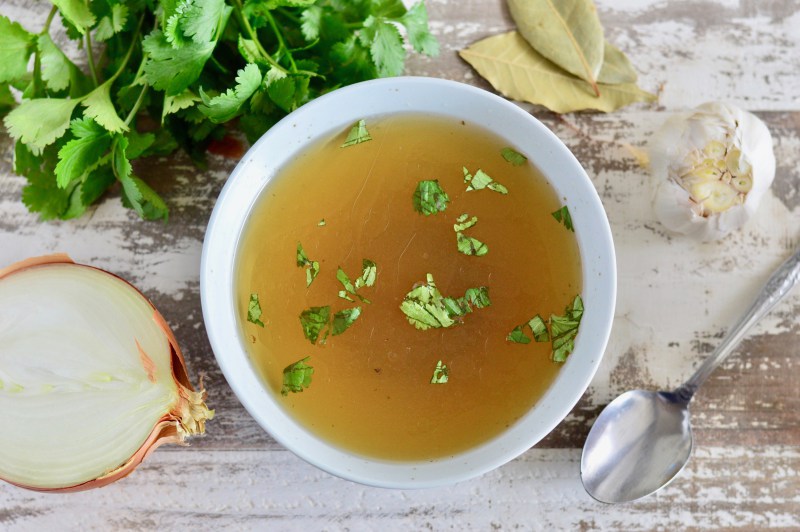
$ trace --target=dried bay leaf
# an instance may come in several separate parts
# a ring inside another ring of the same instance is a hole
[[[599,84],[600,96],[596,96],[590,84],[564,71],[533,49],[519,33],[513,31],[484,39],[459,52],[460,56],[477,70],[479,74],[489,81],[497,91],[510,98],[545,106],[559,114],[588,109],[610,112],[629,104],[641,101],[655,101],[656,96],[641,89],[633,83],[613,84]]]
[[[508,0],[509,10],[520,34],[540,54],[568,72],[588,82],[597,95],[597,79],[602,67],[605,49],[603,31],[593,0]]]
[[[626,55],[620,50],[606,41],[605,46],[604,60],[599,74],[597,79],[598,83],[609,84],[636,83],[638,77],[636,72]]]

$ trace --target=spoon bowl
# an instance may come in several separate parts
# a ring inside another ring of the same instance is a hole
[[[695,392],[709,376],[736,347],[750,328],[770,311],[800,280],[800,248],[772,274],[755,300],[737,322],[732,326],[716,349],[684,384],[672,392],[635,390],[624,393],[613,401],[603,410],[590,431],[585,443],[581,463],[581,476],[584,487],[591,496],[601,502],[616,503],[633,501],[657,491],[678,475],[690,458],[693,443],[688,406]]]
[[[633,390],[620,395],[603,410],[589,433],[581,462],[581,474],[584,487],[591,496],[601,502],[614,503],[631,501],[647,496],[668,483],[679,474],[690,458],[693,442],[687,401],[683,400],[675,393]],[[615,461],[609,460],[609,454],[613,454]]]

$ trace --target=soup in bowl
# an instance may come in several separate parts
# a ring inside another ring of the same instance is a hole
[[[453,82],[424,78],[395,78],[362,83],[332,92],[300,108],[268,131],[246,154],[225,185],[210,220],[203,251],[201,285],[204,316],[212,347],[231,388],[256,421],[286,448],[328,472],[365,484],[405,488],[448,484],[482,474],[518,456],[545,436],[566,416],[588,386],[605,349],[614,310],[616,277],[613,246],[607,219],[593,185],[571,153],[545,126],[516,106],[485,91]]]

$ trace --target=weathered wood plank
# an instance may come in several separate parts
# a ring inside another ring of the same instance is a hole
[[[753,530],[769,527],[800,528],[800,452],[796,449],[770,446],[748,450],[713,447],[698,449],[683,476],[655,496],[619,507],[598,503],[585,494],[578,477],[579,450],[533,450],[509,464],[483,477],[447,488],[408,491],[371,488],[336,479],[303,462],[287,452],[219,451],[192,452],[159,450],[134,475],[101,490],[59,496],[39,494],[0,485],[0,528],[9,532],[33,530],[175,530],[185,528],[300,530],[478,530],[501,529],[545,530],[680,530],[700,528]]]

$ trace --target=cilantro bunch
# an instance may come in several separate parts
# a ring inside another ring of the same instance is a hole
[[[42,30],[35,34],[0,14],[0,113],[5,114],[4,123],[15,144],[14,171],[28,180],[22,194],[24,204],[43,219],[79,217],[111,187],[119,183],[122,202],[146,219],[168,219],[168,206],[149,184],[134,174],[131,161],[140,157],[168,154],[182,148],[201,166],[208,143],[227,134],[226,124],[233,121],[251,142],[288,113],[312,99],[338,87],[373,78],[401,74],[406,53],[401,26],[411,49],[430,56],[438,54],[438,43],[429,31],[426,8],[421,1],[407,10],[401,0],[65,0],[52,0],[53,6]],[[86,69],[79,68],[50,37],[50,27],[55,17],[59,15],[68,35],[86,55]],[[22,94],[18,106],[11,89]]]

